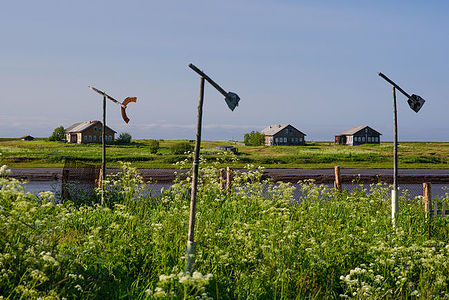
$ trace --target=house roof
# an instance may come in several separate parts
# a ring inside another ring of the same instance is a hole
[[[65,129],[66,133],[71,133],[82,132],[86,130],[92,126],[98,123],[102,124],[101,123],[101,122],[97,120],[92,120],[94,121],[87,121],[83,122],[75,123]],[[115,133],[117,132],[107,126],[105,127],[111,130]]]
[[[365,125],[361,125],[363,126],[356,126],[349,129],[339,134],[340,135],[352,135],[366,128],[370,128],[372,130],[376,132],[380,135],[382,135],[382,134],[370,127]]]
[[[303,133],[294,127],[289,124],[276,124],[268,126],[262,130],[262,133],[268,136],[270,136],[274,135],[289,126],[293,127],[296,130],[305,136],[306,134]]]

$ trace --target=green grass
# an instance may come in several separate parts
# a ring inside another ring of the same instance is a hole
[[[197,251],[193,277],[183,274],[189,214],[189,181],[179,181],[159,199],[142,195],[142,180],[133,169],[125,166],[123,175],[110,177],[104,205],[98,205],[98,198],[86,199],[83,204],[68,201],[54,205],[52,193],[43,193],[37,196],[24,193],[17,181],[0,178],[0,295],[7,299],[55,299],[61,298],[80,299],[190,299],[212,297],[216,299],[332,299],[343,296],[358,299],[422,299],[448,298],[449,291],[449,221],[440,217],[434,218],[430,224],[432,237],[429,241],[422,202],[401,196],[396,226],[392,227],[390,188],[376,184],[367,189],[362,187],[350,194],[307,183],[300,185],[302,196],[299,202],[292,200],[293,187],[288,184],[274,185],[260,181],[261,174],[254,172],[235,175],[235,188],[229,195],[219,190],[217,169],[202,169],[198,191],[195,236]],[[449,202],[448,195],[439,201]]]
[[[337,145],[327,142],[310,143],[305,146],[267,146],[253,147],[241,145],[235,145],[238,149],[240,155],[223,155],[221,151],[216,150],[214,146],[231,143],[223,141],[203,141],[201,153],[205,161],[219,161],[222,166],[229,166],[241,168],[248,164],[260,165],[269,168],[331,168],[336,165],[347,168],[391,168],[393,161],[392,155],[393,149],[392,143],[382,143],[378,145],[348,146]],[[13,168],[26,167],[62,167],[66,158],[79,160],[93,164],[99,164],[101,160],[101,144],[76,145],[57,142],[51,142],[40,140],[28,142],[18,140],[0,139],[0,162],[4,163]],[[107,145],[107,162],[109,167],[117,166],[118,161],[130,162],[134,167],[143,168],[173,168],[175,163],[187,159],[191,159],[191,155],[175,155],[170,152],[170,146],[180,141],[160,141],[160,148],[157,154],[151,154],[148,148],[148,141],[138,140],[130,145]],[[449,143],[437,143],[403,142],[398,146],[400,168],[449,168]]]

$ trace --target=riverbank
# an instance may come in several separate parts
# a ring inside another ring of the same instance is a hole
[[[264,178],[268,178],[276,182],[280,181],[285,182],[296,183],[300,181],[312,179],[317,183],[334,183],[334,169],[264,169],[263,174]],[[417,183],[428,182],[438,184],[449,183],[449,170],[445,169],[399,169],[399,183]],[[379,182],[392,183],[392,169],[347,169],[341,168],[341,178],[343,183],[350,183],[354,182],[367,183],[375,183]],[[11,168],[11,172],[10,177],[30,181],[62,181],[62,176],[63,168]],[[186,172],[186,170],[172,169],[139,169],[145,182],[172,183],[179,172]],[[107,174],[117,173],[120,169],[108,169]],[[241,171],[245,171],[245,169],[235,169]]]

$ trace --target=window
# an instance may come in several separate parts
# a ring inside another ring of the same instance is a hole
[[[284,143],[287,143],[287,139],[288,138],[284,137]]]
[[[96,136],[94,134],[93,139],[93,141],[96,141]]]
[[[375,142],[378,143],[379,141],[379,137],[375,137]]]
[[[278,143],[279,142],[279,138],[275,138],[275,143]]]
[[[367,141],[370,142],[371,142],[371,137],[367,137]]]
[[[89,141],[92,141],[92,137],[93,136],[89,135]]]
[[[365,137],[361,137],[363,143],[364,141],[365,143]]]
[[[87,141],[87,136],[85,134],[84,139],[84,141]]]

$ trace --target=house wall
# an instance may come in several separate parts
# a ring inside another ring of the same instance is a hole
[[[80,133],[78,133],[79,135],[78,139],[78,143],[101,143],[102,141],[102,124],[98,123]],[[114,133],[111,129],[107,128],[106,129],[106,142],[113,142],[115,138]]]
[[[288,126],[282,130],[271,137],[273,137],[273,145],[284,145],[289,146],[293,145],[297,146],[301,145],[305,145],[305,135],[301,133],[297,130],[291,126]]]
[[[352,145],[373,144],[380,144],[380,134],[370,128],[364,128],[358,132],[353,135],[353,140]]]
[[[81,132],[73,133],[66,133],[66,139],[68,143],[75,143],[75,142],[79,144],[84,143],[102,143],[102,127],[101,123],[98,123]],[[106,129],[106,142],[113,142],[115,139],[115,132],[107,127]]]

